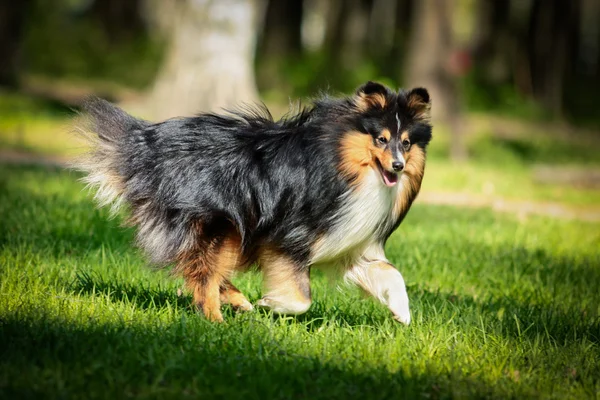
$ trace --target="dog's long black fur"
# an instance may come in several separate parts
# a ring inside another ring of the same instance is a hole
[[[138,226],[138,241],[156,264],[174,263],[186,252],[203,242],[200,251],[234,230],[239,235],[242,254],[247,261],[253,261],[261,247],[268,245],[289,256],[298,268],[308,269],[312,247],[317,239],[326,235],[344,210],[344,197],[356,187],[356,176],[348,176],[339,166],[343,164],[342,141],[348,132],[357,132],[375,139],[383,129],[395,130],[397,125],[410,133],[410,142],[424,151],[431,137],[431,125],[422,115],[423,110],[414,104],[429,104],[429,96],[424,89],[395,92],[371,82],[359,88],[355,96],[340,99],[324,97],[296,114],[275,122],[265,107],[248,108],[221,115],[211,113],[153,123],[134,118],[108,102],[94,97],[82,106],[91,123],[84,130],[98,135],[92,138],[92,150],[79,165],[87,172],[86,182],[99,187],[98,196],[103,203],[116,202],[129,207],[132,223]],[[383,243],[404,217],[404,213],[375,233]],[[368,100],[378,94],[382,104]]]

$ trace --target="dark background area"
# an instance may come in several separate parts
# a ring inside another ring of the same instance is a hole
[[[252,19],[256,48],[254,60],[256,82],[261,93],[278,100],[312,95],[319,90],[349,91],[365,80],[377,79],[393,85],[412,86],[414,81],[436,85],[438,109],[453,109],[452,103],[474,110],[491,110],[524,116],[563,119],[580,124],[598,124],[597,105],[599,98],[600,5],[594,0],[465,1],[451,0],[347,0],[243,1],[225,1],[233,14],[253,9],[245,18]],[[1,2],[0,7],[0,85],[17,90],[33,85],[32,77],[82,82],[91,81],[117,99],[119,86],[136,91],[146,90],[152,87],[169,56],[169,47],[181,26],[194,24],[200,6],[185,0],[25,0]],[[195,40],[189,39],[188,47],[193,46]]]

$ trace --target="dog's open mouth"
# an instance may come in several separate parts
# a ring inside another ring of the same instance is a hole
[[[390,172],[383,168],[379,160],[376,160],[377,166],[382,177],[384,184],[389,187],[392,187],[396,185],[398,181],[398,176],[396,173]]]

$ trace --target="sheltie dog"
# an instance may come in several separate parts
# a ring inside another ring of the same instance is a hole
[[[256,304],[277,313],[298,314],[306,312],[311,305],[310,268],[332,268],[376,298],[390,309],[395,319],[405,324],[410,322],[409,302],[402,274],[385,258],[384,247],[387,239],[402,221],[419,191],[424,173],[426,148],[431,138],[430,99],[427,90],[422,88],[396,92],[374,82],[366,82],[350,98],[323,97],[298,113],[275,122],[266,107],[259,106],[235,111],[223,115],[210,113],[153,123],[134,118],[115,106],[101,99],[90,99],[83,106],[89,122],[83,131],[90,142],[90,150],[76,165],[85,172],[84,181],[97,188],[96,197],[100,205],[125,206],[129,211],[129,223],[137,227],[137,241],[156,265],[174,265],[173,271],[183,276],[197,306],[209,320],[222,321],[221,304],[226,303],[239,310],[252,310],[253,306],[230,281],[233,273],[257,264],[264,276],[264,296]]]

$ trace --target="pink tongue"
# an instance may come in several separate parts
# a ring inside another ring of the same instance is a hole
[[[397,175],[384,170],[383,172],[383,176],[385,184],[389,187],[395,186],[398,180],[398,176]]]

